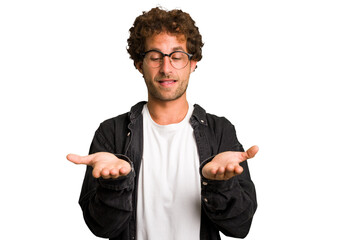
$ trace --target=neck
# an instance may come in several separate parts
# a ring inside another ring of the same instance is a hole
[[[163,101],[155,99],[149,98],[148,101],[148,108],[153,121],[160,125],[166,125],[178,123],[182,121],[185,117],[187,114],[189,107],[186,97],[186,93],[183,96],[178,99],[170,101]]]

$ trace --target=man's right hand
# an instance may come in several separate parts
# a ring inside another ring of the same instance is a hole
[[[121,176],[126,176],[131,170],[131,166],[127,161],[120,159],[113,154],[106,152],[100,152],[85,156],[81,156],[74,154],[68,154],[66,158],[70,161],[76,164],[82,164],[92,166],[94,171],[92,173],[95,178],[103,177],[101,178],[108,179],[113,178],[113,179],[117,178]]]

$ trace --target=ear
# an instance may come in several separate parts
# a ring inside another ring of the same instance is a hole
[[[143,74],[143,68],[142,70],[143,64],[143,62],[137,62],[136,65],[136,67],[141,74]]]
[[[194,72],[196,68],[197,64],[197,61],[193,60],[190,60],[191,73],[192,72]]]

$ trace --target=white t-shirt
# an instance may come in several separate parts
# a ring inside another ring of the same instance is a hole
[[[184,120],[177,124],[163,125],[159,125],[153,121],[146,104],[143,109],[144,146],[142,162],[139,174],[137,209],[137,239],[140,240],[194,240],[199,240],[200,236],[201,200],[201,192],[199,168],[199,158],[194,135],[193,130],[190,124],[190,118],[194,108],[189,103],[189,110]]]

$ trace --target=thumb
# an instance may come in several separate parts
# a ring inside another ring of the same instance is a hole
[[[256,155],[259,150],[259,147],[255,145],[256,146],[253,146],[246,151],[246,152],[248,159],[252,158]]]
[[[74,163],[77,164],[82,164],[89,165],[91,162],[93,158],[93,156],[92,155],[82,156],[74,154],[68,154],[66,157],[69,161]]]

